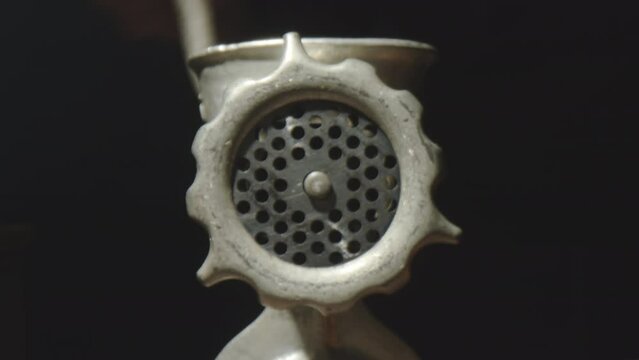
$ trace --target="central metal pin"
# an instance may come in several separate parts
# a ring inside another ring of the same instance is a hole
[[[327,174],[323,172],[319,171],[313,171],[306,176],[303,183],[304,189],[308,196],[314,199],[324,199],[330,194],[332,186],[331,181]]]

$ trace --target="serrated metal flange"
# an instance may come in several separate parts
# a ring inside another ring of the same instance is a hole
[[[209,254],[197,275],[206,286],[233,277],[247,282],[255,287],[263,304],[280,308],[306,304],[325,313],[345,310],[367,293],[393,291],[407,279],[410,256],[422,245],[438,242],[454,242],[459,229],[446,220],[433,205],[429,191],[437,172],[437,159],[439,148],[424,135],[421,126],[422,107],[409,91],[391,89],[378,78],[372,66],[360,60],[348,59],[337,64],[320,63],[307,55],[297,33],[285,34],[284,54],[278,68],[266,77],[257,80],[247,79],[237,82],[227,89],[224,104],[216,116],[198,131],[193,147],[198,166],[196,178],[187,195],[189,214],[207,227],[211,237]],[[379,126],[389,139],[396,153],[402,180],[399,202],[393,221],[376,245],[356,259],[339,265],[317,268],[304,267],[283,261],[260,247],[239,220],[232,197],[232,167],[239,144],[256,123],[274,110],[296,101],[323,100],[345,104],[365,114]]]

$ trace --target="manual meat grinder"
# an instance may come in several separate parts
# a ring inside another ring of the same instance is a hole
[[[205,0],[177,0],[188,64],[201,103],[200,112],[205,123],[197,133],[192,149],[197,161],[197,176],[187,195],[188,212],[209,231],[211,243],[207,258],[196,275],[207,287],[225,279],[240,279],[253,286],[266,310],[222,350],[218,360],[288,359],[418,359],[414,352],[368,313],[359,300],[369,293],[394,291],[407,281],[411,255],[422,246],[435,243],[453,243],[460,230],[445,219],[433,204],[429,190],[437,174],[439,147],[427,138],[421,128],[422,107],[413,94],[436,53],[430,45],[406,40],[317,38],[302,39],[295,33],[287,33],[283,39],[260,40],[228,45],[215,45],[211,8]]]

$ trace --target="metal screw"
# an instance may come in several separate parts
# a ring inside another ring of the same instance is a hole
[[[304,189],[308,196],[314,199],[321,199],[326,198],[330,194],[332,186],[331,181],[327,174],[323,172],[319,171],[313,171],[306,176],[303,183]]]

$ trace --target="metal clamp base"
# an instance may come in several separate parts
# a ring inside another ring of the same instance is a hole
[[[306,307],[298,307],[287,310],[278,310],[267,307],[258,318],[233,339],[221,352],[216,360],[338,360],[342,359],[357,360],[419,360],[418,356],[401,340],[369,313],[363,304],[359,303],[348,311],[328,316],[324,316],[314,309]]]

